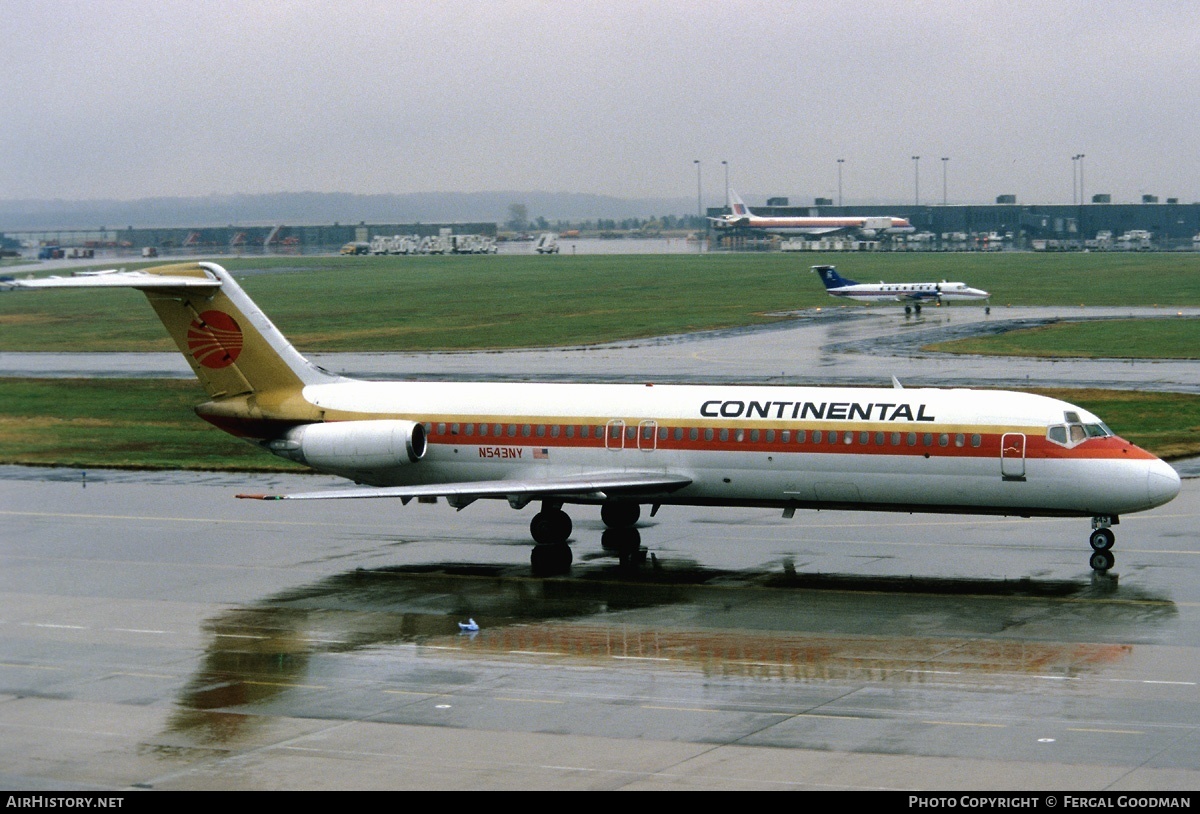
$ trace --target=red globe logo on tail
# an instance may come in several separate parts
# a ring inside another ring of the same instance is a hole
[[[239,325],[231,316],[220,311],[210,310],[200,314],[189,326],[187,337],[188,347],[198,364],[211,369],[220,369],[233,364],[241,353],[243,346],[243,335]]]

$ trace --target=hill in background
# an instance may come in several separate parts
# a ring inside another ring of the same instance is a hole
[[[286,224],[460,222],[506,222],[514,204],[523,205],[530,219],[577,221],[691,215],[697,204],[685,198],[627,199],[591,194],[501,191],[466,193],[443,192],[369,195],[312,192],[147,198],[135,200],[20,200],[0,201],[0,231],[115,228],[134,227],[260,225]]]

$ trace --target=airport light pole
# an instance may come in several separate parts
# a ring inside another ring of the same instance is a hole
[[[947,206],[947,169],[949,157],[943,157],[941,158],[943,169],[943,206]]]
[[[842,207],[843,203],[842,194],[842,166],[845,160],[841,158],[837,158],[838,182],[838,206]]]
[[[914,178],[915,200],[915,205],[919,207],[919,164],[920,156],[914,155],[912,159],[914,163]]]
[[[1078,155],[1073,155],[1072,160],[1072,205],[1075,205],[1078,201],[1078,194],[1077,169]]]
[[[1084,168],[1083,159],[1085,158],[1085,154],[1080,153],[1078,157],[1079,159],[1079,202],[1081,205],[1086,203],[1086,200],[1084,190]]]
[[[697,239],[698,252],[702,250],[703,243],[701,237],[701,228],[703,224],[701,184],[701,163],[698,159],[693,161],[696,167],[697,179],[697,210],[698,222]]]
[[[728,162],[724,160],[721,163],[724,169],[725,193],[724,204],[728,206],[729,198],[729,177]]]

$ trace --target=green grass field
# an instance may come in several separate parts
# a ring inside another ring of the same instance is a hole
[[[992,307],[1010,304],[1200,306],[1200,254],[887,254],[837,255],[753,254],[430,257],[270,258],[220,260],[302,351],[403,351],[550,346],[591,343],[772,321],[774,312],[806,307],[859,307],[833,302],[808,266],[834,262],[845,275],[861,281],[961,280],[992,292]],[[0,379],[0,463],[101,467],[267,470],[301,469],[215,430],[194,415],[192,407],[206,398],[194,381]],[[134,291],[0,292],[0,351],[173,350],[173,346],[142,296]],[[1200,319],[1158,319],[1066,325],[953,344],[964,352],[1197,358]],[[1096,412],[1121,435],[1166,458],[1200,454],[1200,397],[1175,394],[1063,390],[1053,394]],[[1171,303],[1155,303],[1149,292],[1171,290]]]
[[[760,323],[777,319],[770,314],[803,307],[864,307],[831,300],[809,266],[834,262],[846,276],[862,281],[960,280],[992,292],[991,305],[1200,305],[1200,254],[871,253],[853,254],[744,253],[696,255],[650,255],[228,258],[221,260],[301,351],[412,351],[551,346],[592,343]],[[69,291],[0,293],[0,350],[45,351],[169,350],[172,346],[141,294],[129,291]],[[1171,291],[1171,303],[1156,303],[1150,292]]]
[[[942,352],[1045,357],[1156,359],[1200,359],[1200,319],[1177,317],[1162,319],[1128,319],[1054,324],[1035,328],[1011,331],[997,336],[970,338],[929,345],[923,349]]]
[[[304,467],[273,456],[216,429],[195,415],[192,407],[208,399],[198,382],[191,380],[109,379],[42,379],[0,378],[0,463],[95,468],[238,470],[280,470],[305,471]]]

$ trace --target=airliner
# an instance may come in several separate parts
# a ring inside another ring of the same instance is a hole
[[[481,499],[505,500],[514,510],[540,503],[530,522],[532,570],[539,576],[570,570],[572,521],[564,505],[596,506],[608,531],[634,540],[643,505],[654,515],[664,506],[771,507],[790,519],[798,508],[1092,518],[1090,567],[1110,570],[1118,517],[1164,505],[1180,491],[1180,477],[1170,465],[1114,434],[1096,415],[1062,400],[1022,392],[924,388],[799,387],[762,385],[371,381],[349,379],[314,365],[295,349],[224,268],[209,261],[126,271],[9,281],[5,286],[25,288],[125,287],[143,291],[209,396],[194,411],[203,419],[265,451],[356,483],[353,487],[281,494],[244,494],[237,497],[280,500],[387,498],[447,503],[458,511]]]
[[[713,228],[719,231],[740,230],[785,236],[802,236],[814,238],[842,233],[851,233],[864,238],[912,233],[916,230],[907,219],[889,216],[794,216],[784,217],[755,215],[735,191],[730,190],[728,205],[731,214],[708,218]]]
[[[914,309],[919,313],[923,302],[933,302],[939,305],[946,302],[977,300],[990,298],[989,292],[969,286],[962,282],[947,282],[891,283],[865,284],[841,277],[833,265],[813,265],[811,271],[818,273],[829,294],[835,297],[870,303],[903,303],[907,314]]]

